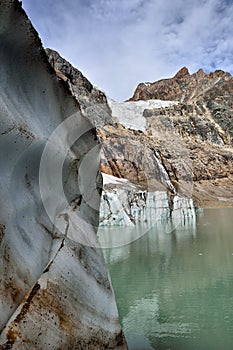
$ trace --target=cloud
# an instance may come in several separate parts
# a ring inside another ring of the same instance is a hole
[[[94,83],[104,89],[109,96],[119,100],[127,99],[131,96],[137,84],[142,81],[152,81],[173,75],[179,69],[185,65],[193,72],[202,67],[208,72],[214,69],[221,69],[233,72],[233,28],[232,24],[233,16],[233,4],[231,0],[142,0],[72,0],[68,2],[64,0],[34,0],[32,5],[31,0],[23,0],[23,5],[40,34],[45,45],[56,49],[79,69]]]

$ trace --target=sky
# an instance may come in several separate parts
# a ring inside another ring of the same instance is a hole
[[[220,68],[233,74],[233,0],[55,0],[23,0],[23,6],[42,40],[44,47],[49,47],[57,51],[77,68],[95,85],[101,88],[110,97],[118,101],[122,101],[131,97],[139,82],[152,82],[173,76],[181,67],[186,66],[192,74],[202,67],[207,73]]]

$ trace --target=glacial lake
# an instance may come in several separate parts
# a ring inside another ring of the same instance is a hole
[[[233,344],[233,209],[220,209],[206,209],[202,215],[198,216],[197,221],[194,225],[191,223],[185,226],[177,226],[171,233],[164,229],[162,224],[150,229],[141,236],[142,228],[139,228],[139,239],[129,244],[116,248],[109,248],[103,249],[104,254],[110,273],[116,297],[121,322],[130,350],[233,350]],[[120,227],[114,230],[105,228],[100,230],[99,235],[103,245],[108,246],[112,234],[122,235],[125,229]]]

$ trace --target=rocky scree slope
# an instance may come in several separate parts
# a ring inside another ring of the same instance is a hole
[[[79,101],[82,109],[86,110],[88,116],[97,127],[97,132],[102,144],[101,171],[119,178],[125,178],[129,180],[135,185],[139,186],[138,190],[153,191],[168,191],[172,200],[176,194],[194,199],[196,207],[233,206],[233,152],[232,143],[233,79],[231,75],[219,70],[208,75],[201,69],[196,73],[190,75],[187,68],[182,68],[173,78],[151,83],[139,84],[130,102],[121,103],[120,109],[125,106],[126,113],[129,104],[138,103],[145,103],[142,109],[142,119],[146,120],[144,132],[137,127],[124,126],[124,124],[114,111],[116,102],[109,101],[110,107],[115,103],[112,115],[106,98],[101,91],[97,93],[95,88],[88,89],[82,88],[86,80],[79,71],[74,68],[54,51],[48,50],[49,59],[62,79],[68,80],[72,90]],[[98,121],[92,113],[95,105],[98,106],[99,114]],[[170,101],[168,106],[163,107],[162,101]],[[75,92],[78,88],[83,98]],[[88,99],[88,107],[93,106],[90,110],[86,109]],[[79,80],[72,79],[79,75]],[[102,99],[96,98],[99,93]],[[152,107],[157,103],[159,108]]]
[[[0,194],[0,316],[0,349],[39,349],[127,349],[126,343],[119,323],[114,294],[96,234],[98,219],[99,195],[93,196],[96,191],[101,194],[101,178],[99,172],[97,136],[94,127],[86,117],[82,115],[79,105],[72,95],[67,82],[59,81],[50,65],[37,33],[21,7],[21,3],[15,0],[1,0],[0,5],[0,116],[1,120],[0,141],[0,165],[1,171]],[[90,172],[89,177],[81,171],[80,162],[93,148],[97,151],[85,162]],[[50,148],[43,152],[54,131],[63,124],[63,136],[55,137]],[[59,173],[62,168],[61,183],[65,195],[58,191]],[[70,148],[69,143],[75,133],[80,135],[79,139]],[[85,196],[92,198],[93,207],[88,205]],[[57,170],[56,166],[62,159],[62,166]],[[48,217],[48,205],[52,211]],[[47,160],[42,167],[42,158]]]

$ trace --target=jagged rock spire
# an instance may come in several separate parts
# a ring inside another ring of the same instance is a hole
[[[183,67],[178,71],[174,77],[174,78],[179,79],[184,77],[185,76],[190,76],[190,74],[188,68],[184,66],[185,67]]]

